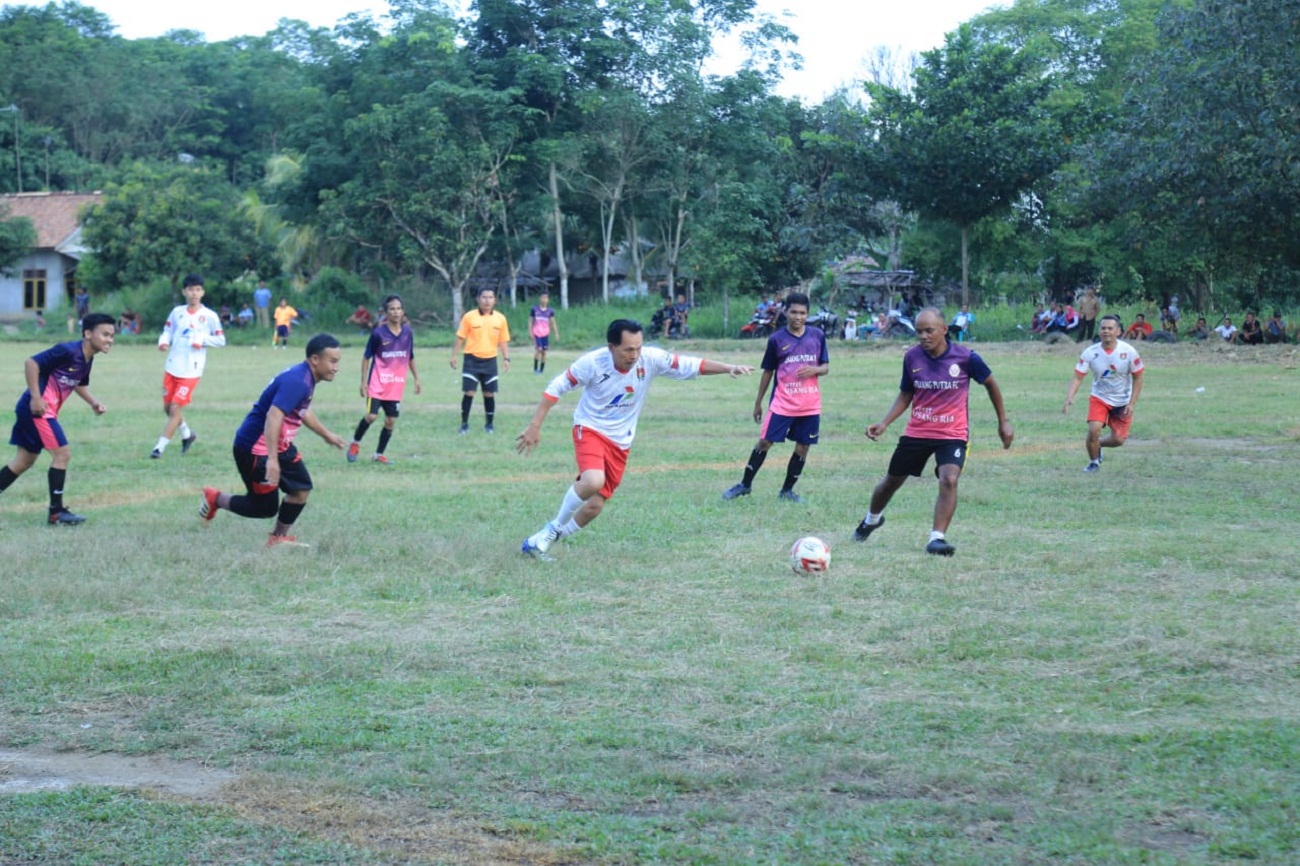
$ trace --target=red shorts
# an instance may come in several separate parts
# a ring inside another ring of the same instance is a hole
[[[1087,421],[1091,423],[1098,422],[1110,428],[1114,434],[1122,439],[1127,438],[1132,422],[1132,413],[1119,414],[1126,407],[1113,407],[1096,397],[1090,395]]]
[[[172,404],[184,406],[190,404],[193,393],[199,382],[199,378],[182,378],[176,377],[169,373],[164,373],[163,398],[165,405]]]
[[[572,433],[574,445],[575,457],[579,473],[591,470],[599,470],[605,474],[605,482],[599,493],[607,501],[620,484],[626,465],[628,452],[590,428],[575,426]]]

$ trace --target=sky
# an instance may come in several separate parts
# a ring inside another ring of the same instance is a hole
[[[797,51],[804,56],[804,70],[787,72],[779,93],[816,104],[837,87],[861,77],[862,60],[878,46],[910,52],[927,50],[942,45],[944,34],[988,8],[1009,5],[1011,0],[913,0],[906,2],[831,0],[757,0],[758,11],[772,15],[800,36]],[[192,29],[203,33],[208,41],[220,41],[237,36],[261,35],[273,29],[281,18],[301,19],[314,26],[330,27],[352,12],[368,12],[379,18],[388,10],[384,0],[177,0],[83,0],[88,5],[107,15],[125,38],[158,36],[172,29]],[[719,43],[720,65],[725,66],[736,50]]]

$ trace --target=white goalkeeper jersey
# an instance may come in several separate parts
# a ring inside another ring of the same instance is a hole
[[[211,347],[222,347],[227,344],[220,319],[214,311],[202,305],[194,312],[190,312],[186,305],[180,305],[173,309],[164,326],[158,342],[159,346],[170,346],[164,371],[178,378],[192,379],[201,377],[206,363],[206,348]]]
[[[701,359],[667,352],[657,347],[647,346],[634,366],[626,374],[616,370],[611,352],[607,347],[591,351],[578,359],[546,387],[545,397],[556,402],[566,393],[579,387],[584,389],[574,413],[574,425],[593,429],[622,449],[629,449],[634,439],[639,415],[654,378],[660,375],[676,379],[688,379],[699,375]]]

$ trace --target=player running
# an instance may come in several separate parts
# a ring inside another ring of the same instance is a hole
[[[805,293],[790,293],[785,303],[786,325],[768,338],[766,349],[761,365],[762,373],[753,410],[753,421],[762,424],[759,440],[751,453],[740,482],[721,494],[726,501],[750,494],[753,480],[760,469],[772,444],[790,438],[796,443],[787,467],[786,477],[778,495],[780,499],[798,503],[804,500],[792,489],[802,474],[810,447],[818,441],[821,404],[819,377],[829,374],[829,361],[826,337],[822,329],[805,327],[811,302]],[[765,418],[763,399],[774,377],[776,382]]]
[[[358,459],[361,441],[381,410],[386,417],[372,460],[382,464],[391,464],[385,453],[400,412],[400,402],[403,396],[408,370],[413,380],[417,396],[422,391],[413,354],[413,332],[405,321],[403,301],[399,295],[393,294],[385,297],[383,301],[385,320],[372,331],[362,358],[360,394],[367,403],[366,413],[358,425],[347,449],[347,462],[354,462]]]
[[[246,488],[246,495],[234,495],[204,486],[199,512],[202,520],[211,521],[219,509],[226,509],[242,517],[267,519],[275,516],[276,522],[266,541],[267,548],[282,545],[304,546],[289,532],[304,509],[313,486],[311,477],[293,441],[301,427],[306,426],[335,448],[345,448],[346,440],[325,427],[310,408],[316,384],[321,381],[332,381],[337,374],[341,354],[338,340],[330,334],[318,334],[307,343],[305,361],[289,368],[276,376],[263,391],[235,434],[233,449],[234,461]],[[278,497],[281,489],[285,494],[283,501]]]
[[[522,552],[531,556],[550,560],[548,550],[555,541],[577,532],[597,517],[620,483],[636,431],[637,421],[653,380],[659,376],[685,380],[700,375],[727,374],[733,378],[753,372],[750,366],[728,364],[671,353],[656,347],[644,347],[642,326],[633,320],[617,319],[607,327],[607,346],[584,354],[547,386],[530,423],[517,438],[517,452],[527,454],[539,444],[541,427],[550,409],[568,392],[580,386],[584,391],[574,412],[573,441],[579,476],[564,496],[556,516],[540,530],[523,541]]]
[[[187,453],[197,438],[183,418],[183,408],[189,405],[205,368],[207,347],[220,348],[227,344],[219,316],[201,303],[205,293],[202,278],[194,273],[184,278],[182,291],[187,304],[176,306],[169,315],[158,341],[159,351],[168,351],[163,382],[163,407],[168,419],[163,432],[150,454],[151,459],[160,459],[178,430],[182,438],[182,454]]]
[[[1084,377],[1090,370],[1093,375],[1087,418],[1085,446],[1090,461],[1083,471],[1090,473],[1098,471],[1102,463],[1102,448],[1121,447],[1127,439],[1132,422],[1134,409],[1142,390],[1144,366],[1141,357],[1132,345],[1118,338],[1123,326],[1117,315],[1106,315],[1100,319],[1098,332],[1101,341],[1084,349],[1074,369],[1074,375],[1068,387],[1062,414],[1066,416]],[[1100,430],[1108,425],[1112,433],[1104,439],[1100,437]]]
[[[86,519],[66,509],[62,500],[70,457],[70,445],[56,417],[69,396],[75,393],[89,404],[97,415],[103,415],[107,408],[90,394],[88,387],[94,356],[109,352],[114,342],[116,327],[113,317],[103,313],[91,313],[82,318],[82,339],[58,344],[27,359],[24,366],[27,389],[17,401],[10,443],[18,448],[13,460],[0,470],[0,493],[34,465],[42,450],[51,451],[52,459],[48,472],[49,498],[48,523],[52,525],[77,525]]]

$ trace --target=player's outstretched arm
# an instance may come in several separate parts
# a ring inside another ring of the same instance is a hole
[[[753,366],[729,364],[703,359],[700,366],[700,375],[726,374],[733,378],[748,374],[753,372]]]
[[[539,444],[541,428],[551,408],[557,401],[551,399],[548,395],[544,395],[540,401],[532,419],[529,424],[516,440],[516,449],[518,453],[525,455],[529,453]]]

